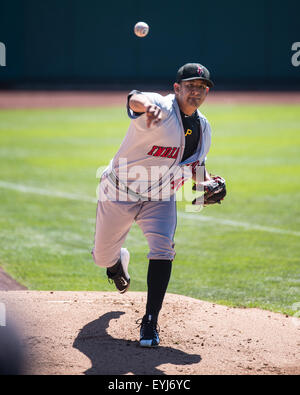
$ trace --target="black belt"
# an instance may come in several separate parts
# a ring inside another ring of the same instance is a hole
[[[113,183],[117,189],[117,190],[122,191],[128,194],[129,195],[133,196],[138,199],[141,200],[147,201],[151,201],[151,198],[147,198],[142,196],[137,193],[134,192],[122,183],[118,178],[113,172],[111,172],[107,175]]]

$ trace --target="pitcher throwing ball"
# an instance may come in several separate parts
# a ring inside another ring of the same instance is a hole
[[[134,221],[139,225],[149,244],[147,283],[148,288],[145,314],[141,320],[140,333],[140,346],[145,347],[153,347],[159,345],[159,338],[157,322],[170,277],[172,265],[175,256],[174,237],[177,220],[175,192],[191,177],[195,182],[194,189],[204,191],[204,196],[193,200],[193,204],[205,204],[220,203],[226,194],[225,181],[220,177],[212,177],[205,168],[205,162],[211,143],[211,129],[208,121],[198,109],[204,101],[213,84],[208,69],[197,63],[187,63],[178,70],[173,94],[163,96],[157,93],[142,92],[134,90],[128,94],[127,111],[131,122],[126,135],[117,153],[101,176],[96,222],[95,241],[92,253],[96,265],[106,268],[108,279],[113,282],[120,293],[126,292],[130,284],[130,278],[128,267],[130,256],[128,250],[122,247],[129,231]]]

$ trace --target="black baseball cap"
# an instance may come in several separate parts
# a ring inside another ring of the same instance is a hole
[[[210,73],[207,68],[202,65],[198,63],[188,63],[179,68],[177,75],[176,82],[179,83],[182,81],[186,81],[191,80],[200,79],[206,82],[209,87],[213,87],[214,85],[213,83],[210,79]]]

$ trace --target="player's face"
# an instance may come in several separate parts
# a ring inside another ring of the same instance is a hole
[[[175,83],[174,86],[175,92],[180,103],[183,106],[193,107],[195,109],[199,107],[204,101],[206,97],[207,93],[207,86],[205,82],[201,80],[191,80],[189,81],[183,81],[179,84]]]

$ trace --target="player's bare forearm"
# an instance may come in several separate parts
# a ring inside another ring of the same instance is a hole
[[[146,112],[147,107],[151,105],[152,104],[148,98],[145,95],[141,94],[133,94],[130,99],[129,101],[129,105],[131,109],[135,112],[139,113],[143,113]]]
[[[132,110],[137,113],[146,113],[147,121],[147,127],[150,127],[152,122],[155,125],[159,123],[162,117],[162,113],[161,108],[151,102],[145,95],[141,94],[133,94],[129,101],[129,105]]]
[[[210,175],[206,169],[205,167],[204,180],[205,181],[213,180],[212,179]]]
[[[212,179],[210,176],[210,175],[206,169],[205,167],[204,172],[204,177],[203,181],[208,181]],[[199,182],[199,179],[197,179],[197,175],[195,173],[192,177],[193,181],[198,182]]]

